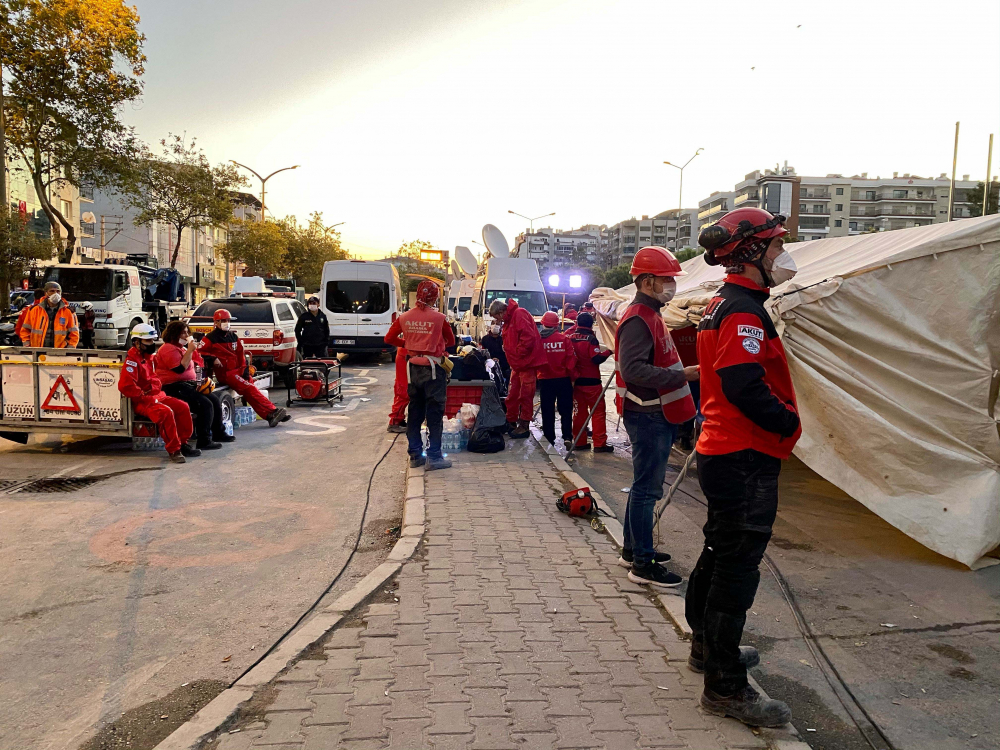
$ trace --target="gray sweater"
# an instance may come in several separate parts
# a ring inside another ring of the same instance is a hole
[[[619,327],[617,357],[621,374],[629,391],[644,401],[658,399],[658,390],[679,388],[687,381],[683,372],[654,366],[654,342],[652,334],[641,319],[635,317],[628,320]],[[659,314],[663,304],[654,298],[641,292],[637,292],[632,304],[644,304]],[[642,406],[626,398],[624,402],[624,409],[630,411],[653,413],[661,411],[660,405]]]

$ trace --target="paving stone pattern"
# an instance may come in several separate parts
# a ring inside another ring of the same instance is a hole
[[[703,714],[697,705],[701,679],[686,669],[687,646],[643,590],[628,581],[613,544],[601,533],[556,511],[553,501],[564,491],[554,470],[538,452],[490,456],[460,455],[453,470],[429,473],[425,479],[429,530],[415,558],[403,566],[398,579],[398,603],[368,605],[363,628],[338,628],[326,646],[327,661],[300,661],[279,683],[278,697],[265,716],[268,723],[223,736],[218,750],[238,750],[251,747],[323,749],[412,748],[494,750],[529,748],[640,748],[670,747],[712,750],[767,747],[767,743],[739,723]]]

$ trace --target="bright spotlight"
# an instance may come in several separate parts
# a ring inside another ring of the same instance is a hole
[[[549,275],[548,281],[550,286],[555,287],[559,285],[560,281],[560,277],[556,274]]]
[[[569,276],[569,286],[572,288],[578,288],[582,287],[582,276],[577,274]]]

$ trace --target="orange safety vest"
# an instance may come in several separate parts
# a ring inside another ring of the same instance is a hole
[[[60,301],[60,306],[55,315],[53,344],[55,348],[76,348],[80,339],[78,322],[75,313],[64,301]],[[48,324],[47,304],[44,299],[30,309],[22,325],[20,333],[21,339],[25,346],[34,347],[42,347],[44,343]]]
[[[624,323],[631,318],[638,316],[645,322],[653,337],[654,343],[654,352],[653,365],[661,368],[682,371],[683,365],[671,338],[659,313],[644,304],[632,304],[619,322],[616,334],[616,393],[615,402],[618,413],[622,414],[624,410],[624,399],[626,398],[642,406],[652,406],[658,403],[667,421],[673,424],[682,424],[695,417],[696,410],[688,383],[674,390],[662,389],[658,391],[659,396],[657,400],[643,401],[637,396],[629,392],[618,365],[618,337]]]

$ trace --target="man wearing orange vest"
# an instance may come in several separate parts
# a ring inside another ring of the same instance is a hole
[[[406,346],[406,366],[409,402],[407,416],[407,435],[410,466],[415,468],[426,465],[428,470],[451,468],[452,462],[444,458],[441,450],[443,419],[446,403],[447,371],[441,366],[447,347],[455,345],[454,334],[445,316],[436,309],[439,292],[438,285],[426,279],[418,284],[415,307],[401,315],[392,328],[386,337],[386,341],[401,334]],[[429,441],[425,460],[420,427],[427,418]]]
[[[51,348],[77,348],[80,337],[78,320],[74,312],[61,297],[61,287],[57,282],[49,281],[44,286],[44,298],[32,307],[22,323],[20,336],[25,346]]]
[[[618,564],[631,568],[628,576],[633,582],[664,590],[679,585],[682,579],[662,566],[671,556],[654,551],[652,534],[654,507],[661,498],[668,459],[678,426],[695,416],[695,408],[687,382],[698,378],[698,366],[684,368],[661,317],[661,309],[674,295],[676,287],[675,277],[685,275],[673,255],[665,247],[643,247],[634,257],[630,272],[636,285],[636,296],[619,322],[616,334],[616,406],[631,442],[633,465],[633,481],[625,512],[623,550]]]

